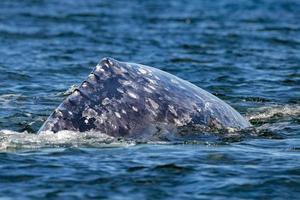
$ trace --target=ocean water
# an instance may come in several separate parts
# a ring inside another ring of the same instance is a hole
[[[156,1],[136,0],[129,1],[65,0],[30,0],[22,1],[0,0],[0,189],[0,199],[208,199],[299,199],[300,193],[300,2],[296,0],[221,0],[217,1],[201,0]],[[127,141],[93,133],[62,132],[55,134],[35,135],[39,128],[49,115],[78,83],[83,80],[102,57],[108,56],[123,61],[140,63],[161,69],[191,82],[224,100],[249,119],[255,130],[228,137],[190,141],[151,143]]]

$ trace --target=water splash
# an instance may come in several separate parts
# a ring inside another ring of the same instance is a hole
[[[134,145],[134,142],[127,140],[126,141],[119,138],[115,138],[102,133],[92,132],[86,132],[84,133],[68,131],[61,131],[57,133],[49,132],[43,132],[39,134],[33,134],[26,132],[16,132],[8,130],[0,130],[0,151],[12,150],[27,149],[49,148],[66,147],[101,147],[99,148],[112,147],[127,146]]]
[[[121,138],[117,138],[98,132],[84,132],[84,133],[69,131],[61,131],[57,133],[47,132],[43,132],[40,134],[28,133],[27,131],[21,132],[17,132],[9,130],[0,130],[0,151],[27,149],[49,148],[66,147],[92,147],[101,148],[127,146],[139,144],[193,144],[216,145],[221,145],[235,142],[239,142],[246,139],[255,138],[282,139],[286,137],[280,132],[284,129],[291,126],[291,123],[286,121],[292,118],[297,118],[300,114],[300,106],[294,105],[286,105],[278,106],[264,107],[253,109],[246,115],[247,119],[254,125],[253,127],[241,130],[228,129],[213,133],[207,133],[199,131],[186,130],[182,135],[174,134],[169,134],[168,137],[163,137],[166,135],[161,135],[155,139],[151,140],[132,140]]]

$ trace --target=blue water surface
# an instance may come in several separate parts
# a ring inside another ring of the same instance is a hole
[[[0,0],[0,189],[0,196],[4,199],[226,199],[298,199],[300,194],[300,10],[300,0],[221,0],[217,1],[201,0],[156,1],[136,0],[127,1],[67,0],[30,0],[22,1]],[[249,119],[260,134],[256,137],[236,137],[215,141],[192,141],[184,143],[137,144],[133,141],[113,141],[109,138],[69,133],[39,136],[35,134],[49,115],[75,86],[83,80],[102,57],[107,56],[123,61],[140,63],[161,69],[191,82],[224,100]]]

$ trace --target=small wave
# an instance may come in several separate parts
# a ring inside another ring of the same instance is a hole
[[[66,97],[70,95],[72,93],[77,89],[78,89],[78,85],[71,85],[66,91],[60,92],[56,94],[57,96]]]
[[[12,102],[18,101],[19,100],[25,98],[25,97],[20,94],[16,94],[10,93],[12,94],[4,94],[0,95],[0,105],[6,106],[7,105]]]
[[[279,139],[284,138],[291,134],[295,134],[297,131],[297,127],[299,126],[298,122],[297,122],[300,116],[300,105],[275,105],[273,106],[257,108],[250,110],[246,117],[254,126],[255,131],[259,136],[263,136],[269,138],[275,139]]]
[[[300,115],[300,106],[298,105],[281,105],[283,106],[276,105],[278,106],[265,107],[257,108],[249,113],[246,117],[249,121],[253,122],[258,121],[266,121],[271,120],[275,118],[280,118],[295,117]]]

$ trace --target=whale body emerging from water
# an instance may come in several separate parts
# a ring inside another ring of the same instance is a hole
[[[208,132],[226,128],[243,129],[249,127],[250,123],[234,109],[226,103],[215,96],[198,87],[193,84],[161,70],[140,64],[120,62],[111,58],[104,58],[99,63],[77,89],[74,90],[49,117],[38,132],[49,131],[55,132],[66,130],[79,132],[96,131],[112,136],[130,138],[151,138],[158,134],[179,133],[183,134],[188,130],[195,130]]]

